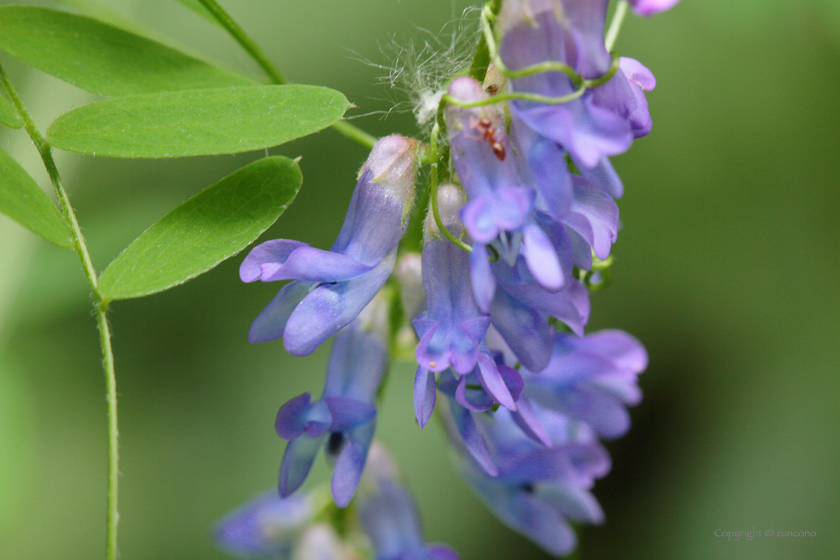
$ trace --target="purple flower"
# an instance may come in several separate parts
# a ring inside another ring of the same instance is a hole
[[[523,256],[536,281],[549,290],[556,291],[564,287],[571,276],[571,259],[563,259],[557,253],[557,248],[536,221],[533,207],[536,191],[519,186],[525,184],[518,163],[509,146],[502,119],[495,109],[486,108],[464,109],[449,105],[447,116],[455,166],[471,200],[462,210],[460,215],[473,242],[473,249],[471,257],[471,281],[480,309],[487,311],[496,288],[487,251],[489,245],[506,260],[515,260],[519,253]],[[450,86],[450,94],[464,101],[474,101],[485,99],[486,95],[477,81],[467,77],[456,79]]]
[[[276,491],[270,491],[252,500],[229,514],[216,525],[214,532],[216,542],[223,549],[233,555],[244,558],[256,558],[285,559],[290,558],[297,539],[311,520],[312,516],[312,508],[309,498],[302,496],[294,496],[283,499],[279,498]]]
[[[510,69],[517,70],[546,61],[555,61],[565,63],[587,79],[598,78],[609,70],[611,58],[603,43],[603,30],[608,0],[578,0],[561,3],[556,2],[525,2],[532,12],[527,14],[504,9],[500,17],[505,33],[500,49],[501,56]],[[511,109],[523,123],[544,137],[561,145],[581,167],[592,168],[599,164],[605,156],[620,154],[629,148],[633,137],[628,123],[619,115],[600,106],[590,92],[578,99],[564,104],[545,104],[523,101],[511,102]],[[571,95],[577,88],[569,77],[559,72],[546,72],[512,80],[511,84],[514,91],[557,97]],[[557,14],[565,14],[562,22]]]
[[[480,312],[470,287],[470,257],[465,251],[443,237],[430,214],[426,223],[426,242],[423,250],[422,265],[422,275],[427,307],[413,322],[420,340],[414,352],[419,365],[416,375],[414,399],[416,415],[421,427],[425,425],[433,409],[435,400],[435,373],[451,367],[459,374],[467,374],[475,369],[480,355],[480,345],[490,324],[490,315]],[[463,232],[463,227],[457,216],[458,210],[467,202],[461,189],[453,185],[442,185],[438,192],[438,201],[442,223],[452,235],[460,236]]]
[[[620,57],[619,62],[619,68],[615,77],[607,83],[592,90],[591,93],[596,104],[601,107],[610,110],[624,118],[630,126],[634,138],[640,138],[649,134],[652,128],[652,120],[649,112],[647,100],[644,92],[654,90],[657,81],[651,71],[634,58]]]
[[[490,306],[492,324],[522,364],[531,371],[538,372],[547,366],[551,356],[554,330],[548,323],[550,316],[569,326],[577,335],[582,336],[584,327],[588,321],[590,310],[588,289],[574,279],[565,290],[554,293],[549,292],[528,278],[527,271],[521,262],[512,267],[501,261],[493,266],[499,285]]]
[[[543,138],[528,127],[520,126],[517,130],[521,133],[513,139],[519,151],[529,162],[529,179],[539,193],[535,205],[535,220],[551,244],[551,249],[559,260],[566,287],[574,264],[587,271],[591,268],[593,251],[599,259],[606,259],[617,236],[619,221],[619,210],[613,198],[615,193],[604,190],[606,185],[616,185],[615,181],[601,178],[591,181],[582,176],[568,173],[563,151],[558,145]],[[536,263],[528,267],[538,271],[540,259],[534,259]],[[599,172],[608,169],[602,166]],[[609,167],[610,173],[617,177]]]
[[[519,228],[530,214],[534,194],[526,188],[507,137],[503,116],[496,107],[461,108],[450,104],[446,106],[445,114],[453,161],[460,180],[469,198],[469,203],[464,207],[461,216],[468,233],[473,240],[480,243],[488,243],[497,237],[501,231],[509,231]],[[455,98],[468,102],[481,100],[488,97],[481,86],[475,79],[460,76],[449,85],[448,93]]]
[[[591,429],[550,411],[541,411],[542,422],[550,435],[552,447],[541,445],[524,435],[511,413],[502,409],[493,414],[492,420],[480,424],[488,454],[496,468],[496,473],[490,473],[474,459],[474,454],[466,448],[457,425],[459,412],[450,408],[446,415],[448,432],[458,452],[458,462],[462,474],[491,511],[511,528],[523,534],[552,554],[565,556],[576,546],[576,538],[568,520],[583,523],[599,523],[603,521],[603,511],[589,491],[595,479],[603,476],[611,469],[608,454],[597,442]]]
[[[486,472],[492,476],[497,474],[498,470],[488,449],[482,425],[489,418],[485,413],[501,405],[509,409],[518,418],[522,415],[518,407],[522,402],[521,397],[524,386],[523,379],[517,370],[495,360],[484,347],[483,355],[486,360],[480,361],[481,369],[477,366],[475,371],[457,378],[450,369],[442,373],[438,387],[448,398],[450,411],[454,424],[463,446]],[[492,386],[487,382],[488,378],[495,381]],[[525,418],[529,418],[526,410]]]
[[[462,108],[449,104],[445,111],[454,166],[470,200],[459,213],[473,244],[473,285],[478,297],[485,302],[493,288],[491,280],[486,274],[487,262],[486,246],[492,243],[497,252],[514,258],[519,252],[523,254],[535,278],[546,288],[554,291],[562,289],[569,277],[570,266],[565,271],[552,244],[535,220],[533,209],[536,192],[527,186],[518,160],[507,138],[503,116],[494,107]],[[449,94],[462,101],[471,102],[486,99],[487,95],[477,81],[469,77],[461,77],[450,83]]]
[[[573,419],[584,421],[603,437],[616,438],[625,434],[629,428],[630,419],[625,406],[638,404],[641,399],[641,392],[637,384],[637,376],[647,368],[648,359],[645,349],[635,338],[620,330],[605,330],[580,338],[559,334],[555,336],[553,353],[549,365],[538,373],[522,370],[526,397],[542,406],[564,414]]]
[[[617,198],[623,194],[623,185],[606,157],[626,152],[634,138],[642,137],[650,131],[651,123],[643,90],[649,90],[656,84],[651,73],[637,62],[628,59],[621,61],[617,74],[605,84],[589,90],[580,98],[564,104],[546,104],[520,100],[510,103],[514,135],[528,147],[521,151],[533,174],[542,185],[541,191],[554,190],[550,197],[543,192],[544,198],[561,213],[572,198],[559,155],[567,151],[587,180]],[[524,0],[504,5],[500,20],[505,31],[500,51],[507,67],[516,70],[547,61],[563,62],[586,79],[597,79],[609,71],[613,59],[605,48],[603,36],[608,0]],[[511,80],[513,91],[557,97],[573,94],[577,88],[569,77],[559,72],[546,72]]]
[[[366,532],[372,542],[377,560],[458,560],[458,555],[445,545],[426,545],[422,533],[419,517],[413,501],[408,491],[398,480],[398,474],[392,459],[381,445],[375,444],[371,449],[369,465],[359,497],[359,513]]]
[[[418,144],[413,140],[394,135],[379,139],[361,170],[345,221],[337,239],[330,251],[316,249],[302,242],[281,239],[266,242],[254,248],[240,266],[240,276],[244,282],[261,281],[295,280],[285,286],[252,324],[249,334],[250,342],[263,342],[283,337],[286,350],[295,355],[307,355],[354,319],[380,289],[392,272],[395,263],[397,246],[404,232],[407,216],[413,201]]]
[[[279,411],[276,422],[276,432],[283,438],[289,441],[282,462],[279,480],[280,496],[288,496],[298,489],[307,477],[319,449],[325,444],[328,458],[335,460],[331,489],[336,505],[344,508],[350,503],[362,474],[375,429],[376,406],[375,398],[387,368],[387,307],[375,299],[354,322],[339,333],[334,340],[328,365],[324,391],[320,400],[313,403],[308,392],[287,402]]]
[[[680,0],[630,0],[630,3],[637,14],[643,16],[651,16],[655,14],[669,9],[676,5]]]
[[[423,250],[422,267],[423,282],[427,305],[426,311],[413,320],[420,339],[415,356],[421,368],[434,372],[442,371],[451,366],[459,373],[468,373],[474,368],[479,354],[479,345],[490,324],[490,316],[480,312],[470,288],[470,266],[468,253],[445,238],[438,231],[433,219],[430,215],[427,219],[427,239]],[[454,185],[442,185],[439,190],[438,202],[443,225],[454,235],[458,236],[464,231],[456,214],[466,201],[462,191]]]

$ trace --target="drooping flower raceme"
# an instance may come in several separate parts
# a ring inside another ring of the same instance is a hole
[[[278,412],[276,427],[278,435],[289,441],[282,462],[279,480],[280,496],[288,496],[297,490],[305,480],[320,448],[325,445],[328,458],[335,461],[331,490],[337,506],[345,507],[350,503],[362,474],[375,429],[376,408],[375,399],[388,365],[387,346],[387,308],[381,298],[375,298],[354,322],[336,335],[331,351],[323,395],[319,401],[313,402],[308,392],[287,402]]]
[[[291,280],[252,325],[250,339],[255,342],[281,338],[291,354],[306,355],[335,334],[323,395],[315,402],[307,392],[283,405],[277,416],[276,430],[288,443],[281,468],[278,490],[287,498],[303,484],[321,447],[334,465],[330,489],[336,507],[358,508],[338,515],[343,539],[347,519],[362,522],[377,560],[451,560],[457,557],[448,548],[425,545],[414,504],[387,454],[372,445],[380,388],[387,370],[388,350],[417,359],[413,404],[418,425],[425,427],[437,402],[462,474],[499,519],[555,555],[569,554],[577,542],[569,523],[600,523],[605,517],[591,491],[594,481],[610,471],[610,458],[598,439],[620,438],[630,427],[628,408],[642,399],[637,377],[647,366],[647,353],[636,339],[617,329],[587,334],[593,276],[607,268],[619,228],[618,200],[625,188],[609,160],[652,130],[646,94],[657,85],[652,73],[635,59],[612,57],[604,38],[608,0],[504,0],[497,16],[489,3],[482,14],[486,43],[494,61],[484,85],[461,73],[433,96],[444,101],[443,122],[436,120],[428,146],[396,135],[379,140],[362,169],[341,234],[329,252],[290,240],[271,241],[255,248],[242,264],[242,280]],[[415,211],[413,221],[426,217],[421,256],[412,244],[420,235],[418,224],[400,244],[413,201],[416,166],[420,160],[433,166],[429,175],[429,207]],[[635,13],[647,16],[671,7],[676,0],[630,0]],[[327,558],[340,557],[341,546],[324,549]],[[396,282],[386,283],[397,261]]]
[[[254,248],[240,266],[240,276],[244,282],[291,280],[257,318],[250,329],[249,338],[250,342],[263,342],[283,337],[286,350],[295,355],[307,355],[354,319],[381,288],[394,268],[397,246],[405,230],[406,222],[413,200],[418,146],[416,141],[394,134],[378,141],[361,171],[344,224],[330,252],[316,249],[302,242],[281,239],[266,242]]]

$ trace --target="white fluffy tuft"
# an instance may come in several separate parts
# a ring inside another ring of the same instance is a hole
[[[472,7],[466,9],[460,18],[449,21],[438,34],[420,28],[421,37],[403,44],[395,39],[380,48],[382,54],[392,60],[389,64],[379,64],[366,60],[362,61],[385,72],[378,81],[386,87],[388,100],[393,105],[386,115],[392,111],[413,113],[421,129],[428,131],[434,121],[440,101],[450,80],[463,73],[469,68],[479,37],[478,8]]]

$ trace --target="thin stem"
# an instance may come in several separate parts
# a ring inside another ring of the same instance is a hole
[[[351,124],[346,121],[338,121],[332,125],[332,128],[344,136],[354,141],[363,146],[372,149],[378,138]]]
[[[545,61],[516,70],[509,69],[504,63],[499,53],[495,35],[491,23],[497,19],[489,4],[483,8],[480,17],[483,37],[481,46],[487,48],[489,56],[497,70],[506,77],[515,79],[548,72],[560,72],[569,77],[576,91],[568,95],[560,97],[550,97],[524,93],[510,93],[497,96],[495,103],[515,99],[521,99],[543,103],[560,104],[578,99],[588,88],[593,88],[608,82],[618,71],[619,57],[613,52],[611,66],[604,75],[593,79],[585,79],[571,67],[564,63],[557,61]],[[620,19],[614,32],[616,36],[621,23]],[[617,11],[616,15],[623,19],[623,14]],[[616,23],[614,17],[611,33]],[[606,49],[611,51],[611,44]],[[463,101],[459,106],[464,107]],[[626,4],[623,11],[626,12]],[[482,105],[470,105],[476,107]]]
[[[535,94],[514,92],[501,94],[480,100],[472,101],[466,101],[455,98],[445,93],[442,100],[462,108],[473,108],[495,104],[511,100],[523,100],[549,104],[558,104],[567,103],[581,97],[587,88],[582,86],[574,92],[568,95],[560,97],[551,97]]]
[[[484,43],[488,50],[490,58],[498,71],[509,78],[520,78],[544,72],[555,71],[565,73],[577,86],[582,82],[582,78],[573,68],[559,61],[547,61],[517,70],[511,70],[504,64],[499,53],[495,35],[491,23],[496,20],[496,15],[489,4],[482,9],[480,19]]]
[[[268,58],[259,46],[219,4],[214,0],[198,0],[228,32],[249,54],[275,84],[285,84],[286,81],[282,74]]]
[[[39,153],[56,192],[64,217],[70,228],[76,251],[79,257],[93,297],[99,332],[107,390],[108,412],[109,468],[107,527],[107,560],[116,560],[117,554],[118,498],[118,430],[116,380],[114,370],[114,362],[109,329],[107,322],[107,302],[104,302],[98,292],[98,278],[74,210],[64,188],[51,152],[51,147],[39,131],[1,65],[0,67],[0,82],[24,123],[24,127]]]
[[[223,27],[240,45],[263,70],[273,84],[280,85],[286,84],[287,82],[280,70],[275,66],[258,45],[232,17],[214,0],[198,0]],[[378,138],[345,121],[338,121],[331,127],[344,136],[367,148],[371,148]]]
[[[480,82],[484,81],[488,67],[491,61],[491,55],[485,35],[482,34],[475,52],[473,58],[468,74]],[[501,8],[501,0],[493,0],[487,3],[486,7],[493,15],[498,14]]]
[[[3,86],[19,115],[24,122],[24,126],[40,155],[55,189],[65,218],[69,225],[73,236],[75,248],[82,262],[84,272],[89,282],[92,293],[96,293],[97,283],[97,275],[89,255],[82,233],[66,192],[63,187],[58,171],[51,153],[51,147],[40,133],[37,128],[3,69],[0,66],[0,79],[2,79]]]
[[[460,248],[468,252],[472,252],[472,248],[461,240],[453,235],[446,227],[441,218],[439,209],[438,200],[439,177],[438,168],[440,164],[438,155],[438,143],[439,127],[435,125],[432,132],[430,142],[430,156],[431,160],[430,181],[430,200],[433,218],[438,229],[444,237]]]
[[[607,51],[611,51],[613,48],[618,36],[629,6],[627,0],[619,0],[608,30],[606,34],[605,43]]]
[[[107,526],[107,560],[113,560],[117,559],[117,537],[119,516],[118,511],[119,457],[119,438],[117,404],[116,379],[110,331],[107,319],[107,302],[101,302],[95,306],[103,360],[103,367],[106,379],[108,418],[108,444],[109,450],[108,473],[108,503]]]

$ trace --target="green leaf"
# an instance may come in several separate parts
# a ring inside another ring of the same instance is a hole
[[[18,60],[85,90],[104,96],[118,96],[142,93],[249,84],[249,80],[213,66],[156,42],[90,18],[49,9],[27,6],[5,6],[0,9],[0,48]]]
[[[82,154],[132,158],[161,158],[234,153],[271,147],[312,133],[327,127],[341,118],[350,103],[340,92],[323,87],[299,85],[267,85],[194,90],[137,95],[106,100],[80,107],[63,115],[51,124],[47,132],[48,140],[55,147]]]
[[[220,28],[222,26],[217,19],[197,0],[176,0],[192,11]]]
[[[23,122],[10,102],[0,94],[0,123],[1,123],[11,128],[20,128],[23,126]]]
[[[56,207],[36,183],[16,161],[4,151],[0,150],[0,212],[4,213],[34,233],[59,246],[69,248],[73,247],[73,243],[65,221]]]
[[[109,265],[99,278],[99,293],[106,300],[135,298],[162,291],[183,283],[211,269],[224,260],[238,253],[250,244],[278,218],[294,199],[302,184],[302,175],[296,162],[284,157],[268,157],[244,167],[180,205],[144,232]]]

